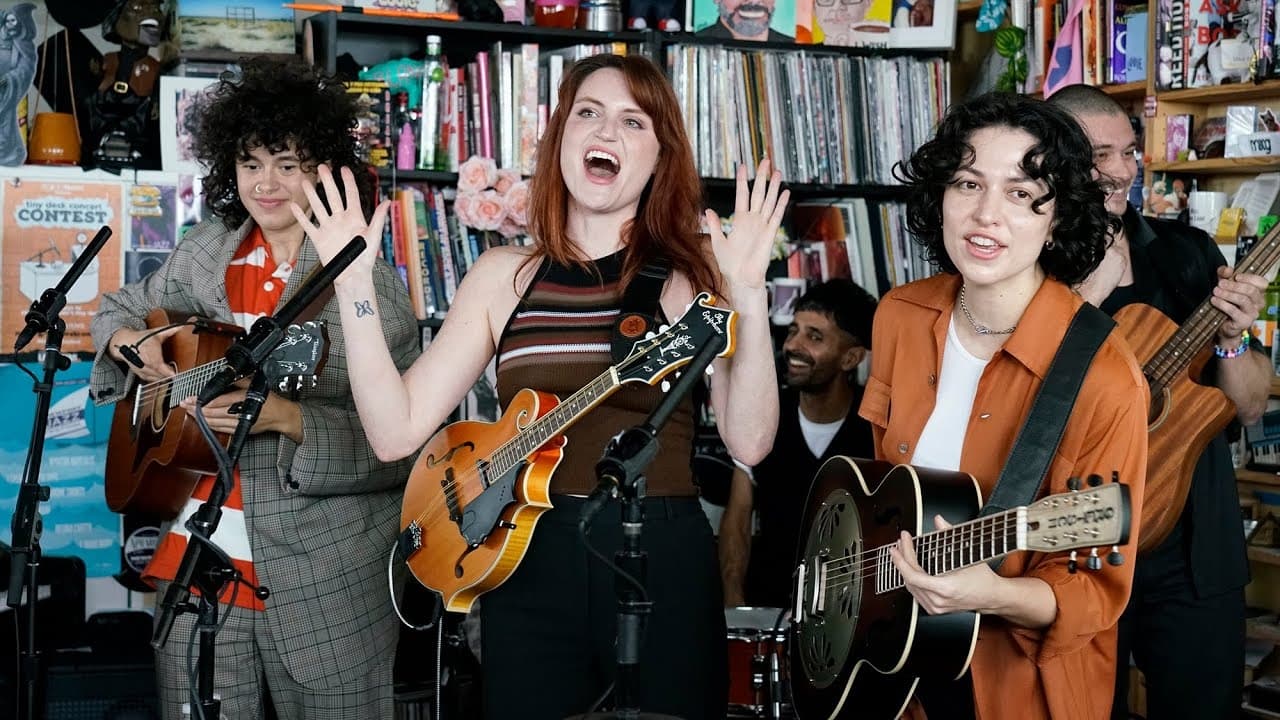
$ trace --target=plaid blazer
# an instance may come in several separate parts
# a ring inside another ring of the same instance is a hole
[[[384,464],[372,452],[357,416],[348,380],[345,346],[336,300],[331,299],[317,317],[328,322],[330,355],[315,388],[300,391],[304,442],[300,445],[277,433],[254,434],[247,443],[239,461],[247,524],[258,580],[272,591],[264,612],[272,640],[292,678],[310,687],[331,687],[364,677],[373,666],[393,654],[399,634],[388,596],[385,565],[394,536],[398,533],[400,508],[411,459]],[[103,296],[91,328],[97,352],[90,385],[97,404],[114,402],[127,390],[133,377],[106,353],[107,340],[120,328],[143,329],[149,310],[163,308],[233,323],[225,288],[225,272],[234,252],[250,229],[252,220],[231,232],[215,218],[192,228],[162,267],[144,280]],[[385,262],[379,262],[374,275],[383,331],[397,366],[404,371],[420,353],[417,325],[404,284]],[[305,241],[280,303],[288,300],[319,260],[313,245]]]

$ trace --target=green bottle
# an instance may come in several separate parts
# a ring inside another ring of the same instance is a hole
[[[444,62],[441,53],[441,38],[437,35],[428,35],[426,42],[426,53],[423,70],[418,158],[418,168],[424,170],[444,170],[447,162],[441,147],[442,136],[441,127],[443,115],[442,108],[445,102],[444,94],[446,90]]]

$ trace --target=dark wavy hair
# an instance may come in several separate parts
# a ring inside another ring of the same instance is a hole
[[[357,116],[356,102],[337,78],[323,74],[298,60],[282,60],[256,57],[243,60],[240,74],[225,73],[209,92],[208,99],[200,104],[201,111],[193,154],[207,169],[202,185],[209,208],[230,230],[239,227],[250,215],[239,199],[236,181],[236,162],[246,160],[252,150],[263,147],[275,154],[288,149],[291,142],[307,172],[320,163],[328,163],[335,171],[344,165],[353,169],[364,209],[369,216],[377,198],[377,179],[366,163],[358,159],[353,134]]]
[[[624,77],[628,91],[651,120],[660,147],[654,176],[642,193],[636,217],[627,222],[623,232],[628,249],[621,278],[625,286],[651,259],[665,259],[673,269],[686,275],[695,289],[717,292],[721,286],[717,268],[710,259],[709,246],[699,226],[703,194],[677,97],[663,71],[646,56],[601,54],[581,59],[567,69],[559,87],[557,108],[550,118],[538,147],[535,170],[530,183],[529,229],[536,240],[534,259],[546,256],[561,264],[583,264],[586,259],[571,242],[566,231],[569,195],[560,165],[564,128],[580,87],[591,74],[602,69],[617,69]]]
[[[954,180],[958,170],[974,162],[974,150],[969,140],[977,130],[994,127],[1023,130],[1036,140],[1020,164],[1027,177],[1045,182],[1049,191],[1031,205],[1037,213],[1048,203],[1053,202],[1052,237],[1039,256],[1039,264],[1046,274],[1070,285],[1083,281],[1100,263],[1118,225],[1106,211],[1103,191],[1093,176],[1093,156],[1091,144],[1075,120],[1063,110],[1036,99],[1009,93],[989,93],[950,107],[933,138],[916,150],[909,160],[895,165],[894,176],[908,186],[907,224],[916,241],[923,247],[927,259],[945,273],[959,272],[944,247],[942,228],[942,202],[946,190]]]
[[[812,286],[796,303],[794,311],[812,311],[828,316],[842,330],[852,336],[855,345],[871,350],[873,317],[877,306],[877,299],[852,280],[845,278],[835,278]]]

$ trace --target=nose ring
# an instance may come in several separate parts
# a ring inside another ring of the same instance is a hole
[[[256,183],[253,189],[254,189],[255,194],[262,194],[263,192],[261,188],[261,183]]]

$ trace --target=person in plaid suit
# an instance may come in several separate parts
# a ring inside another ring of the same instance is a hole
[[[315,317],[328,323],[330,354],[316,385],[287,397],[271,392],[239,460],[235,489],[213,540],[272,593],[263,607],[254,608],[253,593],[230,584],[220,599],[226,624],[217,635],[215,690],[227,718],[262,718],[267,697],[281,720],[392,718],[392,670],[398,631],[383,568],[395,533],[409,464],[378,460],[358,422],[348,378],[348,348],[332,298]],[[196,155],[208,170],[203,185],[213,217],[189,231],[163,266],[144,280],[104,296],[91,328],[98,351],[91,386],[99,404],[116,400],[137,380],[152,381],[174,374],[162,358],[161,345],[177,328],[146,337],[145,316],[156,307],[247,327],[288,300],[318,264],[317,251],[291,213],[291,203],[308,207],[304,189],[316,182],[318,163],[336,163],[360,168],[360,191],[374,198],[377,178],[357,160],[350,132],[355,126],[355,105],[340,83],[297,62],[246,60],[239,77],[225,76],[212,91],[200,119]],[[379,328],[397,368],[406,369],[419,354],[417,326],[404,285],[385,262],[373,268],[371,288],[381,307]],[[195,617],[184,613],[156,658],[164,718],[182,718],[182,704],[193,701],[189,655]],[[187,510],[177,518],[147,572],[163,592],[181,557],[165,544],[184,545],[182,522],[208,491],[209,481],[201,481]],[[244,390],[237,388],[211,401],[203,410],[214,431],[232,432]],[[194,412],[194,397],[183,404]]]

